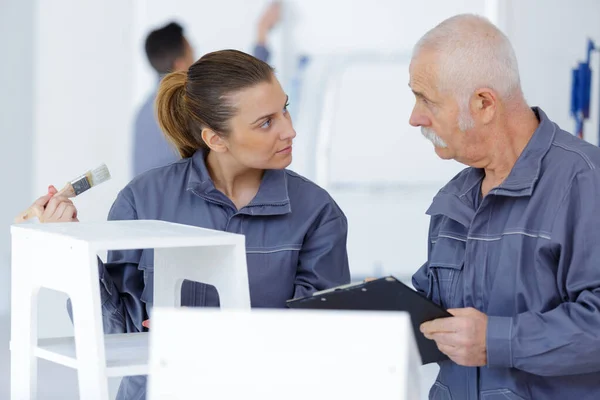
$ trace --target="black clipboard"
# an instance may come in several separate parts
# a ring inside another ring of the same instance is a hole
[[[407,311],[410,315],[416,341],[423,364],[443,361],[449,358],[439,350],[435,342],[426,338],[420,331],[419,327],[424,322],[438,318],[451,317],[452,315],[442,308],[392,276],[389,276],[367,282],[345,285],[314,293],[312,296],[288,300],[287,307],[295,309],[351,310],[390,311]]]

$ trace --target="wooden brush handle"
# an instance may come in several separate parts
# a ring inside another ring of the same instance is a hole
[[[36,213],[35,203],[24,211],[19,214],[14,220],[15,225],[16,224],[24,222],[36,216],[39,218],[41,216]],[[57,196],[61,196],[71,198],[75,197],[75,192],[71,184],[67,183],[61,190],[56,193],[53,197]]]
[[[68,182],[61,190],[56,193],[53,197],[57,196],[61,196],[69,198],[72,198],[76,196],[75,192],[72,185]]]

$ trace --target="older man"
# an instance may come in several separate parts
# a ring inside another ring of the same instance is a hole
[[[438,304],[450,309],[454,317],[435,320],[422,325],[421,329],[451,360],[440,363],[440,373],[430,393],[430,399],[599,399],[600,392],[600,149],[576,138],[553,123],[541,109],[528,107],[522,93],[515,54],[507,37],[483,17],[461,15],[446,20],[426,34],[416,45],[410,67],[410,86],[417,99],[409,121],[434,143],[436,153],[443,159],[453,159],[469,166],[437,193],[427,212],[431,217],[427,262],[413,277],[414,286]]]

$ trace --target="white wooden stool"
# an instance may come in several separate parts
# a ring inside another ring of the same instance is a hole
[[[180,286],[185,279],[214,285],[219,293],[221,308],[250,309],[250,301],[244,236],[160,221],[136,220],[93,223],[25,224],[12,226],[11,387],[12,400],[28,400],[37,398],[37,357],[77,369],[80,398],[87,400],[108,400],[107,378],[112,377],[148,374],[148,333],[103,335],[97,256],[99,251],[154,248],[154,305],[160,307],[180,306]],[[72,300],[74,323],[74,338],[37,339],[37,295],[41,286],[66,293]]]

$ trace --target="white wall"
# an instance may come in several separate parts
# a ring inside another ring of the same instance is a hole
[[[0,49],[2,49],[0,67],[0,180],[3,184],[4,192],[0,199],[0,399],[9,398],[10,377],[8,340],[9,336],[10,269],[10,238],[9,227],[15,215],[28,205],[31,197],[32,157],[33,135],[32,131],[33,67],[33,52],[34,0],[1,0],[0,5]]]
[[[345,212],[349,222],[348,248],[353,276],[357,279],[366,276],[378,276],[391,274],[401,279],[408,279],[426,259],[427,237],[429,218],[425,213],[433,197],[442,186],[465,167],[455,161],[442,161],[435,153],[432,144],[424,139],[418,129],[409,126],[408,119],[414,103],[414,96],[407,86],[408,76],[408,63],[399,63],[364,65],[349,68],[342,74],[338,104],[332,129],[332,139],[329,166],[329,190]]]
[[[540,105],[552,120],[571,133],[574,129],[574,120],[569,116],[570,104],[571,69],[586,58],[587,39],[592,38],[600,47],[600,3],[596,0],[574,0],[570,1],[556,0],[508,0],[502,3],[504,18],[505,31],[513,43],[519,64],[523,89],[527,100],[532,105]],[[593,143],[598,143],[598,111],[600,107],[598,100],[598,73],[600,66],[597,53],[592,59],[593,77],[592,119],[585,127],[586,139]]]
[[[8,288],[9,278],[10,236],[8,227],[16,214],[26,207],[31,197],[30,191],[32,172],[32,150],[33,140],[31,110],[32,112],[33,86],[32,78],[33,72],[33,16],[34,2],[26,0],[3,0],[0,4],[0,46],[2,52],[0,67],[0,180],[4,182],[5,194],[0,201],[0,316],[8,311],[9,293]]]
[[[112,180],[81,196],[77,201],[81,220],[104,220],[118,190],[129,181],[130,143],[132,120],[132,53],[131,24],[133,13],[131,2],[115,0],[96,2],[75,2],[68,0],[51,1],[40,1],[37,10],[34,119],[35,123],[35,141],[34,192],[43,194],[50,183],[60,187],[80,174],[105,162],[111,171]]]
[[[311,54],[338,53],[361,50],[376,50],[396,51],[410,49],[423,34],[444,19],[452,15],[467,12],[484,14],[487,1],[473,0],[455,0],[451,2],[440,0],[427,0],[406,2],[389,0],[354,1],[351,6],[345,0],[287,0],[285,5],[290,5],[293,20],[291,25],[293,41],[299,52]]]

